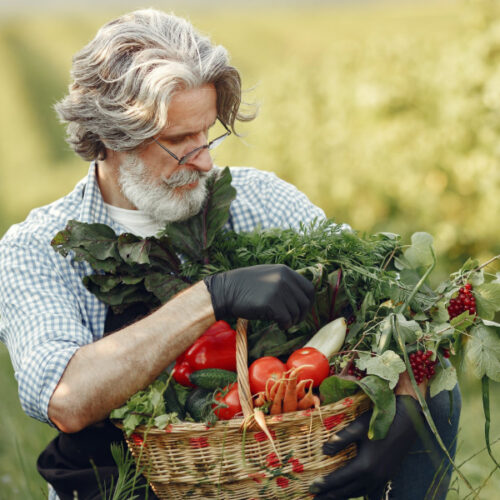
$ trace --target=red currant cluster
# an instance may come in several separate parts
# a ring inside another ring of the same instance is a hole
[[[417,351],[409,354],[410,364],[412,369],[417,383],[418,384],[422,383],[425,377],[429,380],[435,373],[435,366],[437,362],[430,359],[433,355],[432,351]]]
[[[448,308],[448,312],[451,319],[459,315],[468,310],[471,315],[476,315],[476,302],[474,297],[472,293],[472,285],[468,282],[464,287],[460,288],[459,295],[455,298],[451,298]]]

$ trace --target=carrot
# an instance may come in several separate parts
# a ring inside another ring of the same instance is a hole
[[[289,412],[296,411],[298,402],[297,399],[297,376],[296,372],[292,372],[291,376],[287,382],[285,394],[283,400],[283,412]]]
[[[264,413],[258,408],[254,408],[254,412],[253,416],[255,421],[266,435],[268,438],[274,450],[276,455],[281,463],[281,459],[274,443],[274,440],[270,432],[266,422]]]
[[[306,380],[301,380],[297,385],[297,397],[299,400],[303,398],[305,396],[306,392],[306,388],[307,384],[311,384],[313,383],[313,379],[304,379]]]
[[[268,400],[274,400],[277,391],[279,387],[281,382],[284,379],[275,380],[269,392],[268,396]],[[273,380],[275,379],[271,379],[269,380]]]
[[[277,382],[278,386],[270,409],[270,414],[278,414],[282,413],[282,403],[286,388],[287,381],[283,379],[281,379]]]
[[[269,441],[273,441],[273,439],[266,422],[264,413],[259,409],[255,407],[254,412],[254,417],[255,421],[266,435],[268,437]]]
[[[313,395],[314,408],[319,409],[321,403],[320,399],[317,395]]]
[[[311,382],[309,386],[308,391],[304,396],[303,398],[298,401],[298,405],[297,405],[299,410],[302,410],[310,408],[314,406],[314,396],[312,390],[313,383]]]

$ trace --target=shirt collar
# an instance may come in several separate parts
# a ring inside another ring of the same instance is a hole
[[[83,196],[80,213],[79,221],[86,223],[97,223],[104,224],[110,227],[118,234],[125,232],[125,229],[111,218],[105,205],[97,180],[97,166],[96,162],[92,162],[90,166],[85,187],[84,188]]]

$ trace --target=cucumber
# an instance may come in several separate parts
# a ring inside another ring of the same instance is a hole
[[[185,407],[187,411],[195,421],[199,422],[204,421],[208,414],[208,409],[210,406],[212,392],[208,390],[201,388],[195,388],[187,398]]]
[[[207,369],[197,370],[189,375],[189,378],[192,383],[198,387],[212,391],[226,386],[237,381],[237,375],[235,372],[227,370],[215,368],[209,368]]]

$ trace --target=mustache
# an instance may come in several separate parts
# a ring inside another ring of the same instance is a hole
[[[176,188],[184,186],[206,178],[211,172],[201,172],[197,170],[184,168],[172,174],[167,178],[162,178],[164,185],[170,188]]]

